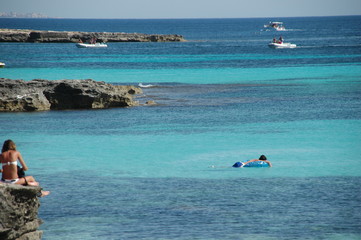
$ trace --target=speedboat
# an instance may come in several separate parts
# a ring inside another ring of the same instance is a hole
[[[75,45],[79,48],[102,48],[107,47],[107,44],[103,43],[78,43]]]
[[[264,28],[272,28],[276,30],[277,31],[284,31],[286,30],[284,26],[283,27],[283,22],[269,22],[269,24],[265,25],[264,24]]]
[[[298,46],[295,44],[290,43],[278,42],[272,42],[267,45],[271,48],[277,49],[280,48],[295,48]]]
[[[5,63],[1,62],[0,63],[0,68],[5,67]]]

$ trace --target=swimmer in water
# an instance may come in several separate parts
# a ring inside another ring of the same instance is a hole
[[[243,163],[244,164],[243,167],[247,167],[248,164],[248,167],[251,167],[253,162],[257,163],[258,162],[263,162],[267,163],[269,167],[272,167],[272,165],[270,161],[268,161],[265,155],[262,155],[258,158],[260,159],[253,159]]]
[[[260,159],[253,159],[246,162],[237,162],[232,166],[235,167],[260,167],[264,164],[266,164],[270,167],[272,167],[272,165],[270,161],[268,161],[265,155],[262,155],[258,158]]]

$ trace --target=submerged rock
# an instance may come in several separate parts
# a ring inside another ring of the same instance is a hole
[[[0,78],[0,112],[31,111],[57,110],[74,109],[96,109],[116,107],[122,107],[137,106],[138,102],[133,100],[133,95],[143,93],[140,88],[132,86],[124,86],[108,84],[104,82],[98,82],[90,79],[82,80],[57,80],[53,81],[37,79],[31,81],[15,80]]]
[[[6,184],[0,183],[0,239],[7,240],[37,240],[41,239],[43,231],[37,230],[42,223],[42,220],[38,218],[38,211],[40,204],[40,202],[37,196],[41,192],[41,187],[26,187],[14,184]]]

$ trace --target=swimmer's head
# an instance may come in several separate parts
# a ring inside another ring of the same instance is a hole
[[[259,160],[267,160],[266,156],[265,155],[261,155],[259,158]]]

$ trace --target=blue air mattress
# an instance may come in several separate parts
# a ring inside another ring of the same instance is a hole
[[[245,165],[242,166],[244,167],[269,167],[268,163],[267,163],[263,161],[253,161],[255,162],[251,162]]]

